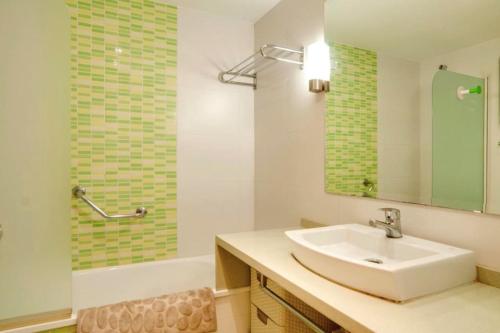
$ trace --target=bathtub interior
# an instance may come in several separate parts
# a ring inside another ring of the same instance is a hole
[[[86,308],[116,303],[123,301],[153,297],[175,292],[205,287],[215,288],[215,259],[214,255],[201,256],[119,266],[78,271],[73,272],[72,296],[73,300],[73,313],[76,314],[78,310]]]

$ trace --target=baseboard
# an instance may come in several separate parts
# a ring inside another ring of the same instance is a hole
[[[30,315],[11,318],[4,320],[0,320],[0,331],[8,330],[16,328],[28,326],[55,321],[62,320],[71,318],[72,310],[70,307],[69,309],[65,309]]]

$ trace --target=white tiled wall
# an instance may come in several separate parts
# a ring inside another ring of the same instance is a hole
[[[253,23],[245,21],[228,19],[192,9],[180,7],[178,18],[178,191],[178,256],[194,256],[214,252],[214,238],[216,234],[252,230],[254,225],[253,189],[254,185],[254,141],[253,92],[252,88],[221,84],[216,78],[220,70],[230,68],[253,52]]]
[[[478,263],[500,270],[500,217],[390,202],[368,199],[336,196],[324,193],[324,96],[309,93],[303,73],[294,66],[278,65],[260,76],[258,89],[255,93],[255,209],[256,226],[260,229],[297,225],[301,217],[331,224],[352,223],[366,223],[369,218],[382,217],[377,208],[389,206],[401,209],[403,226],[405,233],[476,250]],[[267,42],[282,43],[291,46],[306,45],[323,37],[323,0],[284,0],[255,25],[256,46]]]

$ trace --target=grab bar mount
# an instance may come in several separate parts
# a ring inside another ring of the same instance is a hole
[[[86,197],[86,190],[84,187],[78,186],[73,187],[72,191],[73,197],[81,199],[91,207],[95,211],[104,218],[109,219],[113,219],[136,218],[144,218],[148,213],[146,207],[140,207],[136,209],[135,213],[131,214],[122,214],[110,215],[97,206],[93,201]]]

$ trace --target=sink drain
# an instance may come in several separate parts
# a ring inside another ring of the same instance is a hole
[[[375,258],[367,258],[369,259],[364,259],[365,261],[377,264],[383,264],[383,260]]]

